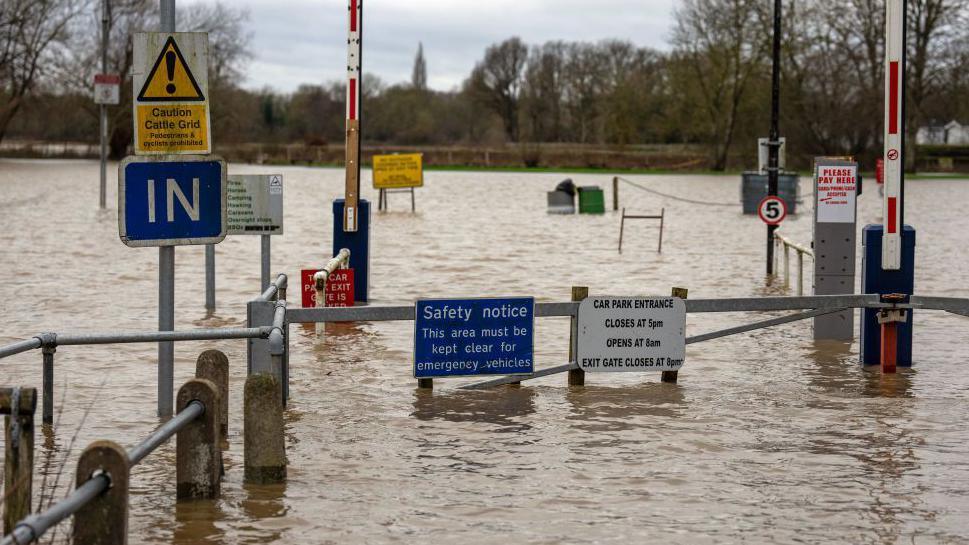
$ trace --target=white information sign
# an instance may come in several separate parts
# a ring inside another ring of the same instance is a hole
[[[94,80],[94,103],[101,105],[116,105],[120,103],[120,87],[121,79],[119,75],[113,74],[96,74]]]
[[[856,210],[857,178],[857,165],[832,165],[816,164],[816,197],[817,223],[855,223]]]
[[[758,171],[762,174],[768,174],[767,170],[769,159],[769,145],[768,147],[769,138],[758,138]],[[786,151],[786,137],[780,137],[779,140],[780,143],[778,159],[778,168],[783,171],[786,165],[785,163]]]
[[[583,370],[593,372],[650,371],[673,371],[681,368],[685,358],[685,336],[686,308],[684,300],[673,297],[590,297],[580,302],[578,314],[577,362]]]
[[[227,235],[276,235],[283,234],[283,190],[282,175],[232,175],[228,177],[227,192]]]

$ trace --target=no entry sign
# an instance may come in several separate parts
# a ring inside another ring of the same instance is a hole
[[[786,218],[787,212],[786,203],[780,197],[774,196],[768,196],[762,199],[758,207],[758,213],[761,220],[768,225],[778,225]]]

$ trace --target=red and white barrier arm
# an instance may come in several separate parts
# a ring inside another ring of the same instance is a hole
[[[358,227],[358,206],[360,183],[360,118],[361,88],[362,0],[348,0],[348,36],[346,122],[346,165],[345,202],[343,224],[345,232],[356,232]]]
[[[882,270],[899,270],[901,266],[901,233],[903,226],[904,142],[905,127],[904,110],[905,93],[904,88],[905,75],[904,48],[905,0],[886,0],[885,114],[884,151],[884,202],[883,207],[884,229],[882,244]]]

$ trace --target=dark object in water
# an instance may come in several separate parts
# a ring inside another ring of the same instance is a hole
[[[567,178],[559,183],[555,188],[555,191],[559,191],[564,192],[574,197],[576,193],[576,186],[570,178]]]

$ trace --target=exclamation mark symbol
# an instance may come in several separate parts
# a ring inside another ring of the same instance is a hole
[[[170,94],[174,94],[176,90],[175,84],[173,83],[176,58],[175,51],[169,50],[165,55],[167,74],[169,82],[166,87],[166,91]]]

